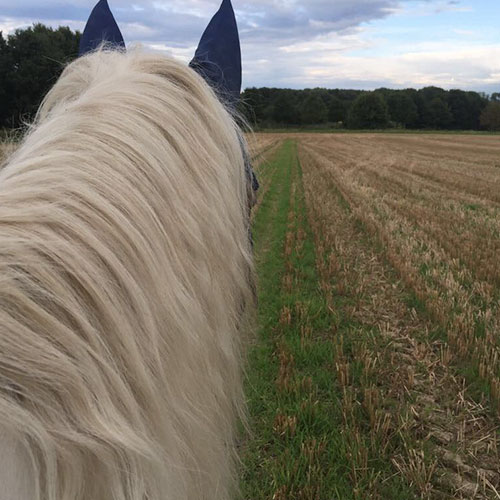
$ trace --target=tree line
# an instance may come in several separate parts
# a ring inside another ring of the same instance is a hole
[[[251,125],[264,128],[308,126],[327,126],[340,128],[365,129],[397,128],[416,129],[484,130],[500,130],[500,93],[495,93],[490,96],[483,93],[454,89],[448,91],[438,87],[430,86],[418,90],[410,88],[402,90],[383,88],[372,91],[314,88],[316,89],[296,90],[272,88],[249,88],[244,91],[241,110]]]
[[[427,87],[419,90],[412,89],[394,90],[383,88],[372,91],[366,91],[318,88],[314,89],[298,90],[271,88],[248,88],[242,94],[241,111],[252,126],[261,128],[272,127],[299,127],[322,126],[362,129],[395,127],[413,129],[500,130],[500,93],[495,93],[490,96],[482,93],[458,90],[447,91],[437,87]],[[74,32],[68,27],[51,28],[41,24],[36,24],[31,27],[18,30],[6,37],[0,31],[0,128],[14,128],[32,119],[43,97],[55,82],[66,64],[77,57],[80,33]]]

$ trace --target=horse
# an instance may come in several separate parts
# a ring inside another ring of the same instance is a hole
[[[254,310],[253,275],[248,213],[252,195],[243,136],[234,114],[234,105],[222,98],[224,82],[232,72],[225,71],[217,89],[208,67],[222,68],[208,51],[201,51],[190,67],[173,59],[138,48],[127,51],[89,21],[82,40],[92,47],[68,66],[45,98],[23,141],[0,170],[0,450],[0,500],[167,500],[230,499],[236,490],[237,428],[245,413],[242,385],[242,341]],[[225,0],[217,16],[234,16],[229,0]],[[228,87],[225,96],[236,95],[235,88]],[[221,24],[212,20],[207,32]]]

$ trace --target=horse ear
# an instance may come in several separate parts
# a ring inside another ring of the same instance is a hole
[[[223,0],[220,8],[210,22],[202,36],[194,57],[189,66],[196,70],[224,99],[229,98],[234,104],[240,97],[242,76],[240,43],[236,20],[231,0]]]
[[[88,20],[80,41],[79,50],[79,55],[81,56],[95,49],[103,42],[108,42],[118,48],[125,48],[124,39],[109,7],[107,0],[100,0],[94,7]]]

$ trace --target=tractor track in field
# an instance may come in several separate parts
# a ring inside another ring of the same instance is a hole
[[[273,175],[275,171],[276,167],[271,161],[283,144],[283,141],[279,139],[275,141],[252,159],[253,168],[254,170],[260,185],[255,206],[252,208],[251,219],[253,221],[258,213],[261,203],[265,198],[271,184]],[[269,175],[263,176],[260,175],[263,167],[268,167],[271,171]]]

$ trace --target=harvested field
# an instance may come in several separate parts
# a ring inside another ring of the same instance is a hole
[[[274,145],[258,168],[263,187],[254,220],[255,245],[260,301],[258,338],[250,353],[247,390],[253,436],[244,441],[243,495],[248,499],[443,499],[500,498],[500,472],[498,452],[500,404],[500,140],[499,136],[354,134],[299,134],[273,137]],[[271,145],[271,139],[257,134],[255,141]]]
[[[251,154],[261,187],[252,218],[259,289],[259,329],[249,351],[247,386],[251,432],[242,439],[241,490],[246,500],[500,499],[500,463],[498,454],[500,404],[500,136],[395,134],[256,134],[249,138]],[[12,146],[0,148],[0,162]]]

